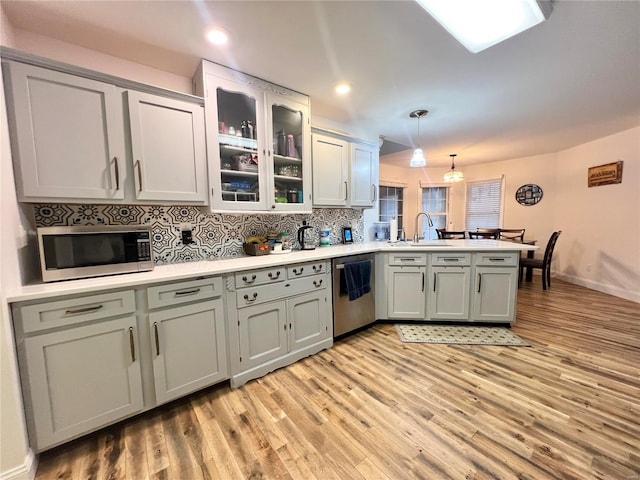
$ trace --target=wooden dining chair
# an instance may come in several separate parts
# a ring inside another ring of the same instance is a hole
[[[499,229],[482,229],[478,228],[475,232],[469,230],[469,239],[498,239],[499,233]]]
[[[524,269],[529,268],[533,269],[538,268],[542,270],[542,282],[543,290],[546,290],[551,284],[550,279],[552,255],[558,238],[562,231],[557,231],[552,233],[545,249],[544,257],[542,259],[530,258],[521,258],[519,266],[519,284],[521,283]]]
[[[464,231],[452,231],[444,229],[436,229],[437,234],[439,239],[465,239],[466,237],[466,232]]]
[[[503,240],[518,241],[522,243],[524,240],[525,228],[521,229],[499,229],[499,239]]]

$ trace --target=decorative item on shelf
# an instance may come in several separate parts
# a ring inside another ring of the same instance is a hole
[[[297,150],[295,146],[294,137],[292,134],[288,134],[290,135],[287,135],[286,146],[286,156],[293,158],[299,158]]]
[[[542,199],[543,193],[542,189],[538,185],[532,184],[527,184],[518,188],[515,194],[516,201],[520,204],[525,206],[529,206],[537,204]]]
[[[420,146],[420,119],[428,114],[428,110],[420,109],[414,111],[409,114],[410,118],[418,118],[418,128],[417,147],[414,151],[410,163],[410,167],[422,167],[426,166],[426,160],[423,151]]]
[[[277,141],[276,146],[277,144],[277,148],[276,153],[279,155],[285,156],[286,154],[286,146],[287,136],[284,130],[280,130],[278,134]]]
[[[464,181],[464,175],[459,171],[455,169],[455,165],[454,161],[457,154],[450,154],[451,159],[451,170],[447,172],[443,175],[443,181],[448,183],[459,182]]]

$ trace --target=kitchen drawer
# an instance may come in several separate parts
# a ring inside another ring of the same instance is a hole
[[[480,252],[475,254],[475,264],[477,265],[490,266],[488,265],[501,266],[517,266],[519,259],[519,253],[500,253],[484,252]]]
[[[319,262],[312,262],[290,266],[287,267],[287,279],[291,279],[300,278],[313,275],[321,274],[326,272],[328,267],[326,262],[323,261]]]
[[[431,265],[438,266],[467,266],[471,264],[471,253],[455,253],[440,252],[436,253],[431,253]]]
[[[182,304],[201,300],[214,298],[222,295],[223,289],[223,283],[221,277],[211,277],[190,281],[174,282],[172,283],[149,287],[147,289],[147,294],[149,309],[152,309]]]
[[[292,280],[276,285],[260,285],[248,288],[237,289],[236,294],[236,299],[237,307],[240,308],[269,301],[288,297],[310,291],[327,288],[328,284],[327,276],[310,276]]]
[[[22,328],[24,333],[41,331],[59,327],[69,326],[85,322],[132,313],[136,310],[133,290],[128,290],[104,294],[92,295],[50,302],[28,305],[18,305],[14,307],[14,311],[22,322]]]
[[[286,272],[286,267],[282,266],[281,267],[277,267],[266,269],[241,272],[235,274],[235,282],[236,288],[241,288],[250,286],[254,286],[266,284],[271,284],[285,280]]]
[[[427,261],[427,253],[419,253],[400,252],[388,254],[388,265],[421,266],[426,265]]]

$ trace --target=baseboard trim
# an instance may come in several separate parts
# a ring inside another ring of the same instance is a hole
[[[558,273],[553,276],[555,277],[568,282],[598,291],[635,302],[640,304],[640,292],[628,290],[622,288],[597,282],[572,275]]]
[[[9,470],[0,473],[0,480],[33,480],[36,474],[38,462],[38,458],[30,448],[23,464]]]

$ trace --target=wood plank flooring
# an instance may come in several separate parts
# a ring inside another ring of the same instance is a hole
[[[392,324],[380,324],[336,343],[335,347],[231,391],[227,384],[216,386],[42,454],[36,479],[181,479],[319,479],[597,479],[640,480],[640,305],[554,279],[552,289],[543,292],[538,281],[523,286],[518,293],[518,319],[512,330],[531,343],[532,347],[454,346],[401,343]]]

